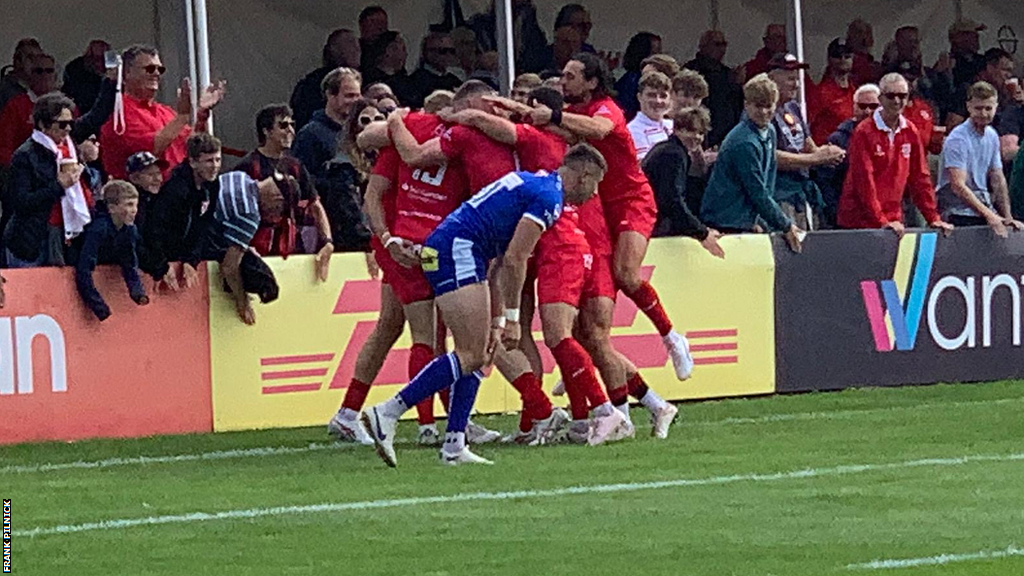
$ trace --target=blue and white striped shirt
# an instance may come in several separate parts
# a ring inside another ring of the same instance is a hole
[[[210,245],[218,252],[225,251],[233,245],[244,249],[248,248],[259,226],[261,219],[258,204],[258,182],[243,172],[235,171],[223,174],[219,178],[219,191],[213,216],[214,222],[210,237]]]

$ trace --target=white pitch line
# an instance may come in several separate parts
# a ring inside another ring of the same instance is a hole
[[[263,447],[161,456],[144,456],[87,461],[48,463],[33,465],[12,465],[0,468],[0,474],[49,472],[76,469],[99,469],[118,466],[148,464],[157,464],[299,454],[333,449],[356,448],[351,444],[330,443],[324,444],[312,443],[307,447]],[[950,402],[941,402],[858,410],[842,410],[830,412],[809,412],[785,414],[775,414],[750,418],[728,418],[711,421],[682,422],[683,427],[696,426],[704,427],[711,426],[770,423],[792,421],[826,420],[853,417],[860,415],[946,407],[956,407],[980,405],[997,405],[1024,401],[1024,397],[989,400]]]
[[[872,570],[895,569],[925,566],[941,565],[979,560],[996,559],[1018,556],[1024,556],[1024,550],[1012,545],[1003,550],[993,551],[984,551],[966,554],[945,554],[923,558],[876,560],[871,562],[859,564],[850,564],[845,567],[849,570]]]
[[[858,473],[920,467],[957,466],[975,462],[991,462],[1024,461],[1024,453],[1001,455],[978,455],[953,458],[931,458],[892,463],[847,465],[824,468],[813,468],[783,472],[757,473],[664,481],[578,486],[552,489],[499,492],[483,492],[408,498],[263,508],[240,509],[217,512],[194,512],[186,514],[97,521],[87,523],[41,527],[13,532],[16,537],[31,537],[102,530],[114,530],[134,527],[236,519],[247,519],[297,514],[370,510],[374,509],[481,501],[493,501],[526,498],[544,498],[583,494],[629,492],[665,488],[721,485],[742,482],[765,482],[845,475]]]

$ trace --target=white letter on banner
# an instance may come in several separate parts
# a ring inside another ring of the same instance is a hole
[[[20,316],[15,319],[15,324],[18,370],[18,394],[24,394],[33,393],[32,341],[37,335],[47,337],[49,346],[51,381],[51,388],[53,392],[67,392],[66,353],[64,335],[58,323],[51,316],[39,314],[30,317]]]
[[[6,318],[0,318],[0,395],[11,395],[15,393],[14,367],[15,362],[12,335],[12,325],[10,317]]]
[[[983,305],[983,348],[991,347],[992,320],[991,316],[992,298],[997,287],[1004,286],[1009,290],[1012,300],[1012,334],[1013,346],[1020,346],[1020,290],[1013,277],[1007,274],[999,274],[993,278],[986,276],[982,277]]]
[[[966,283],[958,277],[946,276],[939,280],[935,285],[930,296],[928,304],[928,323],[933,340],[942,348],[946,350],[954,350],[962,347],[965,343],[971,348],[976,346],[976,326],[975,299],[974,295],[975,283],[974,278],[968,278]],[[937,324],[936,311],[938,301],[943,291],[950,288],[955,289],[961,293],[965,302],[966,316],[964,327],[960,334],[952,339],[946,338],[941,332]]]

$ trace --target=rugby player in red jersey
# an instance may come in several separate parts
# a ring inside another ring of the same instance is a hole
[[[591,310],[611,310],[616,293],[611,264],[612,249],[600,201],[593,197],[577,211],[568,208],[556,225],[542,236],[536,251],[537,294],[546,343],[556,359],[565,380],[565,391],[569,394],[574,423],[569,430],[569,438],[578,442],[584,439],[587,402],[578,402],[584,390],[592,407],[602,404],[606,395],[593,393],[590,384],[597,386],[596,378],[588,379],[587,374],[593,375],[593,363],[597,364],[615,405],[628,418],[627,390],[636,397],[650,410],[654,426],[651,434],[664,439],[679,409],[665,401],[646,386],[636,367],[611,346],[609,330],[596,329],[593,312],[581,315],[582,329],[578,333],[585,346],[580,349],[578,341],[562,342],[570,336],[581,305]],[[572,135],[552,126],[541,129],[525,124],[516,125],[503,118],[469,109],[445,118],[475,127],[497,141],[514,145],[524,170],[551,170],[560,164]],[[531,91],[530,99],[553,109],[561,109],[563,96],[557,91],[544,86]],[[519,115],[526,115],[531,109],[505,99],[491,98],[492,102]],[[579,264],[573,264],[573,256],[579,250]],[[574,383],[567,376],[581,380]],[[627,435],[633,434],[629,424]]]
[[[437,166],[448,166],[448,171],[461,172],[468,182],[466,197],[519,168],[513,150],[509,147],[496,142],[476,130],[462,126],[454,126],[442,132],[439,137],[424,141],[411,132],[407,121],[403,121],[402,114],[393,114],[389,121],[391,138],[403,161],[411,169],[429,170]],[[511,383],[520,395],[524,405],[524,419],[520,426],[541,435],[547,435],[564,424],[567,418],[563,411],[554,409],[541,387],[539,376],[534,372],[525,356],[519,350],[507,351],[500,348],[494,359],[496,367]],[[491,108],[482,98],[494,94],[493,89],[480,81],[467,81],[455,94],[452,105],[459,109],[471,108]]]
[[[622,111],[609,96],[611,77],[603,61],[592,54],[576,54],[565,66],[562,75],[563,94],[570,107],[566,110],[555,110],[543,105],[536,107],[530,114],[531,122],[539,126],[554,124],[589,142],[602,153],[608,164],[609,170],[599,189],[599,195],[614,246],[613,269],[616,284],[651,320],[660,334],[672,360],[677,377],[686,380],[692,372],[693,362],[686,339],[675,331],[653,287],[641,277],[641,267],[657,214],[653,192],[636,159],[635,149]],[[608,309],[605,316],[610,320],[612,310]]]

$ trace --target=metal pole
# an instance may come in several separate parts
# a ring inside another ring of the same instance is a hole
[[[196,56],[195,39],[195,23],[193,11],[192,0],[185,0],[186,22],[186,31],[188,47],[189,67],[189,78],[193,88],[191,96],[193,114],[189,121],[194,124],[196,109],[198,105],[198,93],[196,89],[198,85],[198,72]]]
[[[198,84],[193,86],[193,93],[198,96],[210,83],[210,65],[206,0],[194,0],[196,37],[196,46],[198,77]],[[207,131],[213,134],[213,116],[211,112],[207,125]]]
[[[514,80],[515,68],[515,58],[511,0],[495,0],[496,20],[496,36],[499,59],[499,83],[501,95],[509,95]]]
[[[802,0],[793,0],[790,6],[791,14],[792,31],[790,36],[795,57],[801,62],[805,62],[804,55],[802,11]],[[804,119],[807,118],[805,87],[804,77],[807,72],[800,70],[800,85],[798,97]]]

